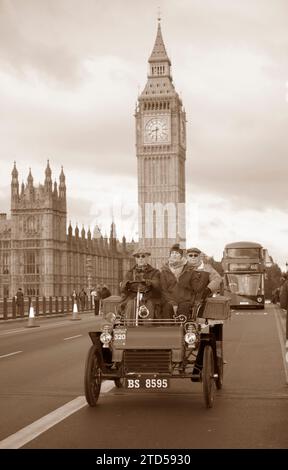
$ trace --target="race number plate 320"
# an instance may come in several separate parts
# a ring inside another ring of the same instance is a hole
[[[130,389],[134,389],[134,390],[138,389],[155,390],[160,390],[167,389],[169,386],[169,379],[167,378],[158,378],[139,377],[137,378],[125,378],[125,388]]]

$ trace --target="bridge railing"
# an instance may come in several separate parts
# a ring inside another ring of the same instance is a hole
[[[73,301],[71,296],[51,296],[47,297],[43,296],[30,296],[24,298],[23,302],[17,303],[15,297],[11,298],[3,297],[5,298],[0,298],[0,320],[4,320],[28,317],[31,304],[33,305],[35,316],[39,316],[68,313],[73,311]],[[84,307],[78,299],[77,301],[78,311],[86,311],[92,309],[91,299],[86,299]]]

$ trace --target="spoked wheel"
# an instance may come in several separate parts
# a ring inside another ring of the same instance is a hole
[[[217,389],[219,390],[222,389],[223,383],[224,366],[223,355],[223,346],[221,343],[221,349],[220,351],[217,346],[217,369],[218,376],[215,381]]]
[[[116,378],[118,379],[114,379],[115,386],[118,388],[123,388],[124,384],[124,378]]]
[[[101,385],[101,378],[100,355],[97,346],[92,345],[88,353],[85,366],[85,377],[84,381],[85,391],[85,396],[88,404],[92,407],[96,406],[98,399],[100,391]]]
[[[215,387],[214,370],[214,359],[212,347],[210,345],[206,345],[204,349],[203,360],[202,378],[203,388],[204,401],[207,408],[212,408],[214,400]]]

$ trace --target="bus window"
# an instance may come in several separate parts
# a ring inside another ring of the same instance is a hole
[[[259,248],[228,248],[227,251],[227,256],[230,258],[260,258],[261,253]]]
[[[243,295],[254,296],[261,292],[261,274],[227,274],[228,282],[229,287],[231,292],[236,294]]]

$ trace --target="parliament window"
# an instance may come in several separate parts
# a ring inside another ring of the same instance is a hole
[[[38,257],[36,252],[31,250],[27,251],[24,252],[24,274],[39,274],[39,264]]]

